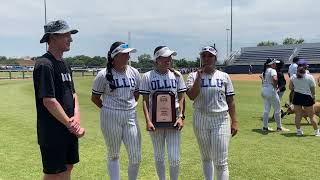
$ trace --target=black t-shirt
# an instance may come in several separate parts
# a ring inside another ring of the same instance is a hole
[[[35,93],[36,104],[37,112],[37,129],[38,141],[39,145],[54,145],[65,144],[73,141],[77,141],[77,137],[69,132],[66,126],[57,120],[46,108],[43,103],[43,98],[46,97],[52,98],[56,98],[64,110],[66,114],[70,117],[74,116],[74,102],[73,95],[75,92],[71,69],[68,63],[64,60],[56,60],[53,55],[48,52],[41,57],[37,59],[33,73],[33,77]]]

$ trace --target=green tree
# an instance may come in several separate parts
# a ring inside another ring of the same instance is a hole
[[[300,38],[301,39],[296,39],[289,37],[285,38],[283,41],[283,45],[297,44],[301,44],[304,43],[304,39]]]

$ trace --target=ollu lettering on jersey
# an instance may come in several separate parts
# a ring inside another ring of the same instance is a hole
[[[215,79],[215,82],[214,79],[208,78],[210,79],[201,79],[201,87],[217,87],[222,88],[223,86],[223,80],[221,79]]]
[[[72,82],[70,81],[72,81],[71,75],[68,73],[65,74],[61,73],[62,80],[63,82],[68,81]]]
[[[152,90],[163,89],[175,88],[177,87],[177,83],[176,79],[169,79],[169,81],[166,79],[162,80],[155,80],[151,81],[151,88]]]
[[[128,82],[126,78],[122,78],[120,79],[114,79],[116,88],[123,88],[130,87],[134,87],[136,86],[136,82],[134,78],[128,78],[129,82]]]

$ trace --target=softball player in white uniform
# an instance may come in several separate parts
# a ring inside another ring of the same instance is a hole
[[[121,42],[114,42],[112,45],[108,54],[108,63],[107,68],[100,71],[97,75],[94,81],[92,91],[92,100],[100,109],[101,128],[108,151],[107,159],[108,161],[108,171],[111,180],[120,180],[120,174],[119,159],[120,147],[122,140],[128,153],[129,160],[128,175],[129,180],[133,180],[137,179],[139,164],[141,160],[141,137],[137,119],[136,110],[138,95],[139,97],[138,90],[140,83],[140,74],[136,69],[128,65],[127,65],[129,58],[129,52],[136,52],[136,50],[132,48],[128,48],[128,45]]]
[[[143,93],[143,108],[146,120],[147,129],[150,133],[154,149],[154,156],[156,163],[156,168],[158,176],[160,180],[165,180],[165,162],[164,164],[165,156],[165,144],[167,144],[168,158],[170,166],[170,180],[177,180],[179,174],[180,152],[180,131],[183,126],[183,114],[182,116],[183,108],[183,95],[186,90],[186,87],[183,78],[181,74],[169,68],[172,60],[171,56],[176,54],[176,52],[172,51],[166,46],[160,46],[155,49],[154,55],[155,65],[155,69],[145,73],[142,78],[141,84],[139,90],[142,95]],[[179,129],[161,128],[155,128],[152,122],[152,103],[151,98],[156,91],[172,91],[175,95],[175,106],[177,110],[177,120],[175,124]]]
[[[264,64],[264,71],[262,74],[262,89],[261,96],[263,97],[264,101],[263,125],[262,131],[267,132],[272,130],[272,129],[268,127],[269,115],[269,113],[272,105],[273,109],[274,107],[274,118],[276,122],[277,126],[277,131],[287,131],[289,130],[283,127],[282,128],[281,117],[281,112],[280,101],[279,97],[277,93],[277,73],[275,69],[276,67],[276,63],[279,63],[279,61],[275,59],[267,59],[267,60]]]
[[[228,165],[227,163],[229,142],[231,134],[235,135],[238,129],[237,125],[237,121],[233,96],[235,95],[232,83],[228,74],[215,69],[217,50],[212,46],[207,46],[201,49],[200,55],[203,66],[204,67],[195,72],[190,73],[187,80],[187,87],[188,89],[187,94],[190,99],[194,101],[193,106],[194,110],[193,117],[193,126],[195,135],[197,139],[201,154],[204,175],[206,180],[213,180],[213,163],[215,168],[216,176],[217,180],[227,180],[229,177]],[[229,121],[228,111],[231,118],[231,126]]]

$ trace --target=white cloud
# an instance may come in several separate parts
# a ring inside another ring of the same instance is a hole
[[[80,43],[75,46],[83,50],[82,54],[94,54],[98,52],[92,48],[100,48],[102,44],[106,45],[116,39],[126,39],[127,32],[131,30],[134,39],[142,42],[133,42],[138,46],[150,50],[146,47],[155,42],[169,42],[181,48],[187,56],[196,55],[197,47],[207,43],[216,42],[221,51],[225,53],[226,41],[226,29],[230,23],[230,0],[225,1],[211,0],[164,0],[160,1],[148,0],[123,0],[119,1],[103,0],[47,0],[47,19],[65,19],[73,26],[80,29],[80,33],[74,38]],[[233,38],[235,47],[252,46],[263,40],[272,40],[281,42],[284,37],[290,36],[298,38],[302,37],[310,41],[320,41],[318,30],[319,26],[318,20],[319,14],[318,9],[320,1],[312,0],[233,0],[234,10]],[[1,0],[0,11],[0,44],[2,39],[29,37],[34,40],[40,38],[43,32],[44,16],[44,5],[42,0]],[[85,42],[81,39],[88,41],[95,40],[94,42]],[[190,53],[190,48],[196,49]],[[0,49],[0,54],[6,54]],[[188,43],[188,47],[182,48],[187,45],[183,43]],[[158,38],[165,38],[163,41]]]

